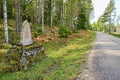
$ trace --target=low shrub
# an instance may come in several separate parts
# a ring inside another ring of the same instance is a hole
[[[77,29],[76,31],[75,29],[71,32],[76,33],[77,33]]]
[[[3,45],[3,49],[9,49],[13,47],[9,44],[3,44],[2,47]]]
[[[13,42],[16,43],[20,41],[20,36],[18,35],[15,34],[17,33],[11,32],[9,35],[10,39],[9,37],[9,41],[12,45]]]
[[[62,26],[59,28],[59,29],[58,33],[60,37],[64,38],[68,37],[69,32],[68,31],[66,27]]]
[[[2,62],[6,59],[5,58],[6,49],[0,49],[0,62]]]

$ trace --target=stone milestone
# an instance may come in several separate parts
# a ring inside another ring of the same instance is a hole
[[[29,45],[33,43],[31,33],[29,22],[26,20],[25,20],[22,25],[22,29],[21,33],[20,42],[23,46],[25,46]]]

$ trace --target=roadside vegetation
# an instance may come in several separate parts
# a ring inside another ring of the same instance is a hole
[[[86,60],[86,55],[88,54],[91,47],[91,43],[95,38],[96,34],[93,32],[85,30],[84,30],[82,31],[81,31],[76,34],[72,34],[67,37],[69,38],[60,38],[56,41],[48,41],[43,44],[47,57],[43,60],[39,62],[35,63],[26,71],[22,71],[11,73],[13,72],[5,73],[4,72],[0,74],[0,80],[71,80],[76,79],[79,74],[81,73],[85,66]]]
[[[91,43],[92,43],[96,36],[96,34],[88,29],[91,29],[90,22],[91,13],[93,9],[92,0],[23,0],[25,1],[19,0],[4,0],[0,1],[0,80],[71,80],[76,79],[79,74],[80,74],[85,67],[86,59],[86,57],[89,52],[91,47]],[[21,36],[27,34],[28,32],[31,38],[32,36],[33,44],[29,44],[25,46],[21,43],[20,42]],[[39,59],[41,56],[36,55],[36,50],[40,52],[40,48],[41,47],[41,51],[46,53],[45,54],[44,58]],[[27,31],[29,28],[25,28],[25,30],[22,29],[27,26],[25,25],[21,25],[25,22],[23,21],[28,21],[30,25],[30,29],[31,30]],[[23,65],[25,68],[25,65],[29,65],[30,66],[23,70]],[[28,55],[22,55],[26,53],[30,54],[31,56],[25,57]],[[37,45],[41,46],[39,48],[36,49],[35,45]],[[7,50],[10,50],[9,55],[8,55]],[[23,34],[20,34],[23,32],[22,31],[27,32]],[[21,65],[22,61],[26,63]],[[22,69],[19,68],[19,66],[22,66]],[[31,55],[33,53],[36,56]],[[35,52],[30,52],[34,50]],[[15,54],[20,53],[17,55]],[[8,57],[6,57],[7,54]],[[16,59],[11,59],[14,58]],[[26,59],[27,61],[24,60]]]
[[[120,34],[116,34],[112,33],[111,35],[115,36],[120,38]]]
[[[82,71],[85,67],[86,61],[86,56],[87,56],[89,52],[91,47],[91,43],[92,43],[96,36],[95,32],[93,32],[89,30],[83,30],[71,32],[68,32],[66,28],[61,27],[60,29],[57,27],[55,27],[55,33],[50,33],[49,30],[51,28],[47,27],[46,26],[46,31],[48,31],[46,34],[42,35],[41,35],[40,31],[35,32],[35,30],[32,25],[30,22],[31,25],[33,41],[38,44],[43,45],[45,51],[46,57],[42,61],[38,61],[34,63],[29,67],[27,71],[9,72],[4,72],[3,69],[4,68],[3,63],[5,59],[5,55],[7,50],[10,48],[11,48],[11,44],[4,44],[4,36],[2,33],[4,32],[2,24],[0,28],[1,32],[1,39],[0,44],[1,42],[0,49],[0,80],[72,80],[77,78],[77,77]],[[8,21],[12,22],[8,24],[10,25],[9,27],[10,43],[20,42],[19,41],[19,36],[15,35],[15,30],[13,26],[11,26],[15,24],[14,21],[10,20]]]

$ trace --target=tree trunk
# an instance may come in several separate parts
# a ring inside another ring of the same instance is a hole
[[[62,0],[62,23],[64,27],[64,0]]]
[[[15,4],[16,14],[16,34],[19,34],[20,30],[20,0],[15,0]]]
[[[53,0],[51,0],[51,32],[53,32]]]
[[[39,0],[38,4],[39,2],[38,7],[38,24],[40,24],[41,12],[41,0]]]
[[[44,33],[45,32],[44,27],[44,0],[42,0],[42,32]]]
[[[109,33],[111,33],[111,14],[110,12],[110,16],[109,25]]]
[[[0,1],[0,20],[2,17],[2,8],[1,10],[2,6],[2,1]]]
[[[60,22],[61,20],[61,25],[65,26],[64,25],[64,18],[63,20],[64,14],[64,0],[62,0],[61,11],[61,18]]]
[[[8,29],[7,16],[7,9],[6,4],[6,0],[4,0],[3,7],[4,12],[3,10],[4,13],[3,16],[4,14],[4,24],[5,36],[5,42],[8,43]]]
[[[39,16],[38,18],[39,14],[39,0],[36,0],[36,26],[38,26],[38,20]]]
[[[18,23],[19,31],[18,29],[19,33],[21,31],[20,24],[20,0],[18,0]]]

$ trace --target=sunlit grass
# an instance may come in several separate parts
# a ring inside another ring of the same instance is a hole
[[[110,34],[112,35],[120,38],[120,34]]]
[[[60,44],[56,42],[48,42],[44,44],[45,49],[47,54],[47,58],[43,60],[40,62],[35,63],[26,71],[21,71],[13,73],[4,73],[0,74],[0,80],[72,80],[76,78],[78,74],[80,74],[83,68],[83,64],[86,62],[86,58],[85,60],[87,54],[90,49],[90,45],[92,41],[93,41],[95,37],[95,33],[91,32],[88,32],[90,33],[82,36],[80,37],[82,38],[73,38],[69,39],[69,43],[67,43],[67,45],[64,43]]]

